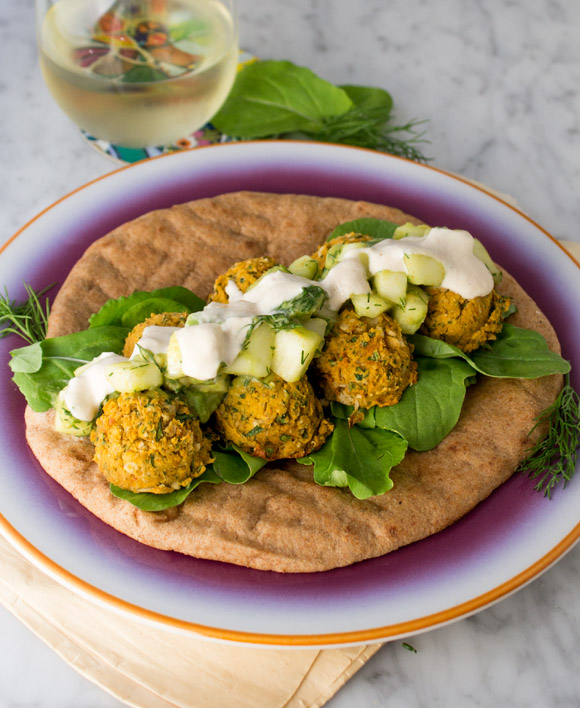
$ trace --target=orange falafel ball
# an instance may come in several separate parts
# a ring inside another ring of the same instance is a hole
[[[94,460],[105,477],[111,484],[134,492],[167,493],[188,485],[192,479],[201,475],[211,461],[211,443],[203,436],[199,423],[186,404],[177,397],[159,388],[135,393],[122,393],[106,401],[91,433],[91,441],[95,447]]]
[[[271,374],[263,380],[248,376],[239,376],[235,378],[215,414],[217,427],[226,441],[233,443],[249,454],[269,460],[286,459],[295,459],[309,454],[320,448],[333,429],[333,425],[324,418],[322,406],[306,376],[291,384],[275,374]]]
[[[176,313],[172,312],[165,312],[163,313],[153,314],[145,320],[134,327],[128,335],[125,341],[123,352],[123,356],[130,358],[137,343],[141,338],[146,327],[151,326],[160,326],[183,327],[188,317],[188,312],[182,312]]]
[[[453,345],[465,352],[471,352],[487,342],[496,338],[502,328],[504,315],[509,310],[511,299],[500,295],[494,290],[488,295],[467,300],[452,291],[440,288],[429,287],[425,289],[429,296],[428,311],[419,331],[420,333]]]
[[[230,281],[243,293],[265,273],[277,264],[273,259],[264,256],[237,262],[215,280],[213,291],[208,298],[209,302],[229,303],[229,297],[227,292],[227,288]]]
[[[375,405],[384,406],[396,404],[400,399],[405,388],[417,381],[417,367],[412,358],[412,347],[403,336],[400,326],[386,313],[374,318],[360,317],[350,308],[344,308],[327,338],[322,354],[313,361],[312,371],[327,401],[335,401],[358,408],[369,408]]]

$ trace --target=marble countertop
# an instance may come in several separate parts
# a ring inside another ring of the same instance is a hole
[[[361,0],[355,3],[344,0],[239,0],[242,46],[263,58],[285,58],[306,66],[332,82],[386,87],[394,97],[398,122],[427,117],[425,128],[430,144],[424,147],[437,167],[475,179],[512,196],[526,213],[557,238],[580,241],[580,4],[562,0],[438,0]],[[412,653],[397,641],[383,647],[327,705],[333,708],[356,706],[394,706],[442,708],[578,706],[580,699],[580,680],[577,655],[580,644],[580,596],[576,590],[580,571],[580,547],[573,548],[559,563],[522,590],[477,615],[407,640],[418,652]],[[85,146],[74,127],[52,101],[40,77],[34,39],[34,13],[31,3],[4,3],[0,17],[0,32],[6,57],[0,68],[2,132],[0,168],[0,243],[47,205],[84,183],[115,168],[111,162]],[[114,708],[119,702],[75,673],[5,610],[0,607],[0,707],[5,708]]]

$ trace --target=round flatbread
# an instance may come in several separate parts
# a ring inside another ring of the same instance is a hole
[[[392,471],[393,490],[381,496],[359,501],[347,490],[314,484],[311,468],[290,462],[269,464],[245,485],[200,485],[181,506],[162,512],[144,512],[110,494],[108,484],[92,460],[94,448],[88,441],[59,434],[54,429],[54,414],[26,411],[27,441],[45,470],[96,516],[119,531],[149,546],[260,569],[287,572],[322,571],[378,556],[438,532],[465,515],[510,477],[531,444],[528,435],[537,415],[554,400],[562,384],[562,376],[549,376],[532,380],[482,378],[468,389],[458,426],[434,449],[425,453],[409,452],[402,463]],[[264,255],[284,264],[316,249],[337,224],[363,217],[383,218],[399,223],[418,220],[391,207],[332,198],[240,192],[196,201],[149,213],[116,229],[90,246],[72,270],[53,303],[48,336],[56,336],[87,328],[88,317],[110,298],[172,285],[184,285],[205,298],[217,276],[237,261]],[[509,321],[542,333],[553,350],[560,351],[554,330],[532,300],[506,273],[499,291],[513,297],[519,311]]]

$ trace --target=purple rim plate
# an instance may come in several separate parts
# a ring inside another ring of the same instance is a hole
[[[12,382],[6,361],[21,341],[9,336],[0,341],[2,416],[0,423],[0,484],[2,491],[0,530],[25,556],[56,579],[109,608],[143,620],[216,640],[267,646],[334,646],[390,639],[417,633],[472,614],[517,590],[556,562],[580,537],[580,483],[575,481],[548,500],[534,491],[531,481],[517,474],[468,515],[443,532],[382,557],[324,573],[287,575],[252,570],[148,548],[118,533],[90,514],[44,473],[25,444],[23,419],[24,401]],[[233,191],[246,190],[342,197],[394,205],[432,224],[466,229],[483,241],[493,257],[529,291],[554,324],[561,340],[564,356],[574,363],[572,382],[578,389],[580,323],[578,263],[544,230],[506,202],[467,181],[434,168],[366,150],[332,145],[280,142],[229,143],[186,151],[130,165],[85,185],[48,208],[19,231],[0,251],[0,284],[16,299],[23,294],[23,281],[36,289],[63,279],[88,245],[120,224],[153,209]]]

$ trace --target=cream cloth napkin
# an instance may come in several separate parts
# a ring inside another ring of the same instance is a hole
[[[151,625],[107,609],[78,594],[54,580],[21,555],[4,537],[0,535],[0,602],[76,670],[124,703],[135,708],[231,708],[316,708],[322,705],[380,648],[380,644],[323,650],[301,649],[292,650],[261,649],[246,645],[223,644],[168,629],[161,625]]]

